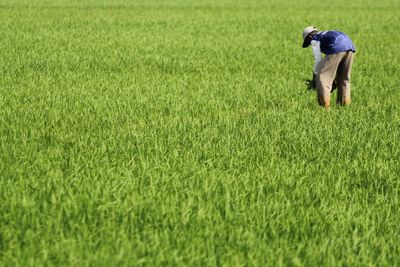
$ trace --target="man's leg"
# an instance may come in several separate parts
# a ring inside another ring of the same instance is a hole
[[[351,101],[350,98],[350,80],[352,65],[354,57],[354,53],[352,51],[348,51],[344,57],[339,65],[337,73],[338,90],[336,103],[342,105],[349,105]]]
[[[318,101],[320,105],[326,108],[330,107],[330,97],[332,84],[334,77],[336,71],[340,63],[346,52],[341,52],[341,53],[329,55],[326,55],[322,62],[322,64],[316,78],[317,92]]]

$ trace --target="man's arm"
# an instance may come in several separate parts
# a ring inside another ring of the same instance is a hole
[[[322,53],[320,48],[320,44],[318,41],[312,40],[311,43],[315,60],[314,69],[313,67],[313,72],[314,76],[317,74],[320,69],[322,60]]]

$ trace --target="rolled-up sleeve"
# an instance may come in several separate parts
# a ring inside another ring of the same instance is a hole
[[[312,39],[311,44],[315,60],[314,69],[313,67],[313,72],[314,74],[318,74],[319,69],[320,70],[322,59],[322,53],[320,47],[320,42],[313,40]]]

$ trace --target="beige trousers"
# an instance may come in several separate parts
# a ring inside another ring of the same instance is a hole
[[[316,77],[317,93],[318,101],[321,106],[328,107],[330,106],[330,99],[332,83],[334,78],[336,72],[336,78],[338,90],[337,94],[337,98],[336,103],[342,105],[346,105],[350,104],[350,82],[351,70],[354,57],[354,54],[351,50],[346,52],[341,52],[336,54],[326,55],[321,64],[320,70],[318,72]]]

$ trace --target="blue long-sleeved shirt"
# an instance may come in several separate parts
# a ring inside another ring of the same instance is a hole
[[[318,70],[319,70],[322,59],[322,53],[329,55],[347,51],[351,51],[355,52],[356,50],[354,45],[350,38],[345,34],[339,31],[322,31],[314,35],[311,42],[311,46],[312,46],[315,59],[314,69],[314,73],[317,74]]]

